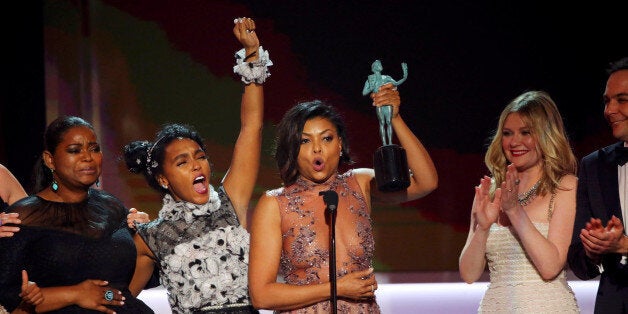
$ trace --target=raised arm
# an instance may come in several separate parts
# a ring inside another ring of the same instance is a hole
[[[234,69],[240,75],[245,83],[244,90],[241,101],[241,129],[235,145],[230,166],[222,182],[235,208],[236,213],[243,227],[247,228],[247,212],[259,170],[262,138],[264,99],[262,83],[268,77],[267,67],[272,65],[267,52],[263,51],[256,33],[254,20],[248,18],[236,19],[233,32],[245,50],[239,52],[242,59]],[[240,70],[249,72],[244,73]]]
[[[403,78],[398,81],[393,83],[396,87],[397,86],[401,84],[406,81],[406,80],[408,76],[408,70],[407,63],[402,63],[401,65],[403,73]]]
[[[501,189],[497,189],[493,200],[490,199],[489,192],[491,184],[491,180],[488,176],[484,176],[480,181],[480,185],[475,187],[475,194],[472,206],[470,224],[468,236],[464,247],[459,258],[459,271],[462,279],[468,283],[472,283],[478,280],[481,276],[486,266],[486,261],[485,257],[486,249],[486,245],[491,225],[496,222],[500,211],[501,195]]]

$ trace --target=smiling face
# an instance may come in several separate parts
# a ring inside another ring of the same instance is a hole
[[[308,180],[319,183],[325,182],[330,177],[337,172],[342,144],[342,139],[338,136],[336,127],[331,121],[325,118],[315,117],[305,122],[301,136],[301,142],[298,157],[298,170],[301,176]]]
[[[502,149],[507,159],[516,166],[518,171],[522,171],[538,165],[541,160],[541,153],[537,147],[537,140],[533,135],[530,127],[527,126],[519,113],[513,112],[508,115],[505,120],[502,132]]]
[[[610,75],[608,79],[603,97],[604,103],[605,104],[604,115],[612,129],[613,135],[616,138],[623,141],[628,141],[628,70],[620,70]]]
[[[158,182],[163,186],[167,186],[174,199],[178,201],[183,200],[187,202],[198,204],[204,204],[208,202],[209,198],[209,189],[211,169],[207,155],[194,139],[184,138],[174,140],[168,144],[164,151],[163,170],[163,174],[158,177]]]
[[[54,170],[54,176],[59,186],[59,189],[78,189],[83,190],[95,183],[101,174],[102,158],[102,153],[95,134],[89,127],[83,126],[76,126],[67,130],[53,152],[45,151],[43,157],[46,164],[50,169]]]

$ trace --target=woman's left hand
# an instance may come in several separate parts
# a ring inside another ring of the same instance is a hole
[[[243,46],[248,54],[255,51],[256,52],[259,47],[260,43],[256,33],[256,28],[254,20],[246,17],[238,18],[234,19],[234,24],[233,32],[235,36],[238,40]],[[257,56],[251,60],[256,60],[258,56]]]
[[[507,170],[505,180],[502,182],[501,187],[502,194],[501,195],[501,208],[503,212],[507,213],[516,209],[519,204],[518,199],[518,190],[519,184],[518,173],[514,165],[511,164],[507,166]]]
[[[21,228],[14,226],[7,226],[4,224],[21,224],[21,220],[18,218],[19,214],[17,213],[0,213],[0,238],[5,237],[13,237],[14,233],[19,231]]]

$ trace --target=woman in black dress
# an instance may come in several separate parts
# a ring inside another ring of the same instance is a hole
[[[130,293],[127,287],[135,269],[136,251],[132,238],[132,231],[127,224],[128,209],[114,196],[97,188],[102,165],[102,153],[92,126],[82,118],[69,116],[58,118],[49,125],[44,135],[44,150],[35,173],[35,187],[38,192],[13,204],[7,211],[20,213],[21,230],[12,237],[0,239],[0,303],[11,312],[20,302],[19,294],[22,282],[21,269],[27,270],[29,277],[41,287],[44,299],[36,308],[36,312],[91,313],[154,313],[149,307]]]

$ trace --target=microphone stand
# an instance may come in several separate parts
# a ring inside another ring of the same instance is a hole
[[[326,213],[329,217],[330,230],[329,249],[330,253],[329,264],[329,274],[331,293],[332,314],[337,314],[337,291],[336,284],[337,280],[336,275],[336,261],[335,238],[335,231],[336,211],[338,200],[338,196],[336,192],[332,190],[318,192],[320,196],[323,195],[323,199],[326,205]]]

